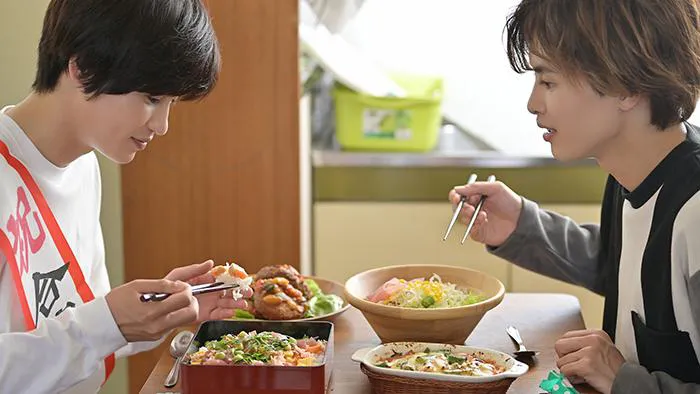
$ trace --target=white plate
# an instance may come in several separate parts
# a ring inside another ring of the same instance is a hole
[[[518,361],[508,354],[490,349],[475,347],[444,344],[413,342],[395,342],[381,345],[371,349],[366,348],[356,351],[352,356],[353,361],[360,362],[373,372],[382,374],[399,376],[418,379],[429,379],[443,381],[469,383],[482,383],[496,381],[508,378],[516,378],[526,373],[529,369],[528,365]],[[410,351],[421,352],[427,348],[431,351],[449,350],[460,353],[471,353],[480,352],[484,354],[487,359],[505,367],[505,372],[491,376],[471,376],[401,370],[374,366],[380,359],[392,356],[396,353],[404,354]]]

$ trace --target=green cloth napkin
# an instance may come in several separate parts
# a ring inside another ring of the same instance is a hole
[[[541,382],[539,386],[548,393],[553,394],[578,394],[578,391],[566,383],[564,376],[554,371],[550,371],[548,377]]]

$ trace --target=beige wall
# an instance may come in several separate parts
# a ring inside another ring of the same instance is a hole
[[[36,68],[36,50],[40,35],[43,16],[49,0],[0,0],[0,106],[17,103],[29,92]],[[123,267],[120,184],[118,167],[100,156],[103,181],[103,204],[101,220],[106,244],[106,259],[112,285],[120,284],[123,280]],[[124,360],[119,360],[112,378],[100,393],[119,394],[127,392],[127,383],[126,364]]]
[[[42,17],[49,0],[34,0],[30,1],[14,0],[0,1],[0,106],[16,102],[26,95],[29,90],[34,75],[36,58],[36,50],[40,36]]]

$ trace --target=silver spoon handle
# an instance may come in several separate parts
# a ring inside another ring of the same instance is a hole
[[[510,337],[517,343],[520,348],[520,350],[526,350],[519,332],[516,327],[511,326],[507,326],[506,330]]]
[[[182,355],[177,358],[168,375],[165,380],[164,385],[165,387],[170,388],[176,385],[179,377],[180,365],[182,359],[185,355]]]

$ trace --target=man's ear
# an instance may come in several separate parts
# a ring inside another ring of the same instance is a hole
[[[620,111],[625,112],[629,111],[635,108],[639,103],[642,97],[638,94],[630,94],[624,95],[619,97],[618,103],[618,107]]]
[[[68,63],[67,74],[71,83],[77,86],[82,86],[81,75],[82,74],[76,62],[75,58],[71,58]]]

